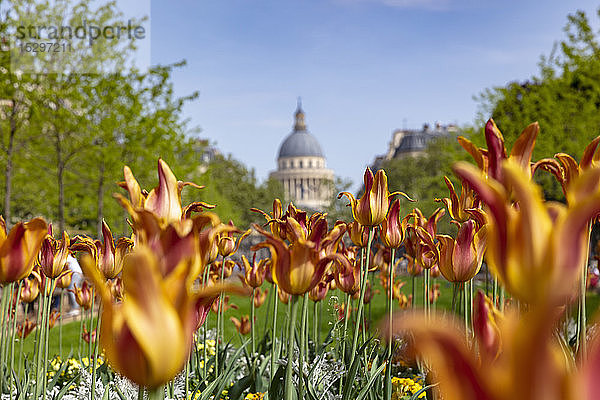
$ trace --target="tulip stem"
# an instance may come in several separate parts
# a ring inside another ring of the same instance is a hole
[[[96,328],[95,329],[96,333],[94,343],[93,361],[89,362],[92,366],[92,380],[91,395],[89,399],[94,400],[95,396],[96,376],[96,367],[98,355],[98,341],[99,333],[101,325],[101,313],[102,305],[100,304],[98,308],[96,324]],[[92,342],[92,332],[90,332],[90,342]]]
[[[7,335],[5,333],[5,327],[9,322],[9,318],[7,318],[7,313],[8,309],[7,304],[9,300],[12,284],[2,286],[2,298],[1,305],[2,317],[2,321],[0,327],[0,364],[0,379],[4,380],[5,372],[5,365],[2,361],[4,360],[4,344],[7,339]]]
[[[387,364],[385,374],[385,389],[384,400],[391,400],[392,392],[391,378],[392,360],[393,332],[393,299],[394,277],[394,268],[395,254],[396,248],[391,248],[391,260],[389,268],[389,278],[388,285],[389,289],[387,306],[388,310],[388,330],[387,334],[388,338],[387,355]]]
[[[319,304],[318,325],[317,337],[318,337],[317,343],[319,344],[319,348],[321,347],[322,341],[320,340],[321,336],[322,315],[323,311],[323,301],[320,301]]]
[[[458,286],[459,284],[455,282],[454,284],[453,282],[453,293],[452,297],[451,310],[454,318],[454,315],[456,311],[456,300],[458,292]]]
[[[36,346],[35,357],[35,364],[36,368],[35,375],[35,394],[37,398],[41,394],[39,390],[41,365],[42,349],[42,343],[45,329],[44,328],[45,312],[47,300],[46,289],[47,282],[45,279],[41,286],[38,301],[38,309],[37,322],[36,337],[35,348]]]
[[[203,328],[203,361],[202,376],[205,383],[207,384],[208,367],[207,356],[207,334],[208,320],[210,317],[210,312],[208,312],[206,318]],[[210,273],[211,263],[206,268],[204,273],[202,285],[206,287]],[[197,353],[197,346],[195,346],[196,355]],[[198,362],[197,369],[200,367]]]
[[[463,282],[465,283],[462,283],[463,294],[463,298],[464,304],[463,303],[464,311],[463,309],[464,321],[464,325],[466,338],[468,339],[469,334],[468,325],[468,286],[467,288],[468,282]]]
[[[79,343],[78,354],[80,361],[82,357],[81,351],[83,330],[84,316],[85,311],[82,307],[80,310],[80,322],[79,339]]]
[[[586,248],[584,260],[584,263],[581,268],[580,291],[580,308],[578,325],[579,325],[578,339],[579,343],[578,350],[582,362],[584,365],[587,357],[587,337],[586,326],[587,322],[586,317],[586,301],[587,279],[589,256],[589,249],[592,224],[588,222],[588,227],[586,239]]]
[[[147,388],[147,399],[150,400],[163,400],[165,395],[165,386],[163,385],[155,389],[153,389]]]
[[[256,351],[255,342],[255,306],[254,301],[256,293],[256,288],[252,288],[251,307],[251,322],[250,320],[251,328],[251,338],[252,359],[254,356]]]
[[[49,327],[51,313],[52,309],[52,297],[54,293],[56,281],[55,279],[50,279],[50,294],[48,298],[48,303],[46,313],[45,329],[44,348],[43,371],[43,391],[42,395],[44,400],[46,399],[47,379],[47,367],[48,357],[49,337],[50,325]]]
[[[91,307],[89,311],[89,315],[88,342],[88,363],[87,368],[91,367],[92,349],[92,338],[93,318],[93,314],[95,299],[95,293],[96,292],[92,291],[92,298]]]
[[[304,379],[303,368],[305,357],[308,361],[307,353],[306,355],[307,349],[305,338],[307,336],[308,310],[308,292],[304,294],[302,308],[300,343],[299,363],[298,367],[299,373],[298,372],[299,386],[299,399],[303,399],[304,389]]]
[[[189,375],[190,359],[189,357],[185,364],[184,393],[184,399],[188,400],[189,386]],[[193,344],[195,348],[196,346],[196,341],[194,340]],[[191,353],[190,356],[191,358]]]
[[[19,362],[18,360],[18,371],[19,376],[21,376],[23,364],[22,366],[23,346],[25,338],[25,328],[26,330],[25,324],[28,314],[29,303],[25,303],[23,323],[22,330],[22,336],[20,339]]]
[[[223,317],[223,302],[224,296],[222,291],[219,296],[219,301],[217,317],[217,324],[216,345],[215,368],[215,373],[217,377],[220,373],[220,366],[219,359],[221,336],[222,334],[221,329],[221,325]],[[220,280],[221,284],[224,280],[225,268],[225,262],[226,258],[224,255],[222,258],[221,273]]]
[[[272,340],[271,349],[270,372],[270,379],[272,385],[275,373],[275,360],[278,356],[276,348],[276,333],[277,317],[278,305],[277,286],[274,282],[272,285],[272,294],[274,297],[274,303],[272,321]]]
[[[423,288],[423,296],[424,312],[426,317],[429,317],[429,269],[425,269],[424,271]]]
[[[473,330],[473,308],[474,288],[474,276],[469,282],[469,306],[470,326],[471,332],[475,332]]]
[[[319,344],[317,337],[318,327],[318,304],[320,303],[315,301],[313,304],[313,338],[315,354],[319,353],[318,352],[318,348]]]
[[[288,332],[287,364],[286,368],[285,391],[285,400],[294,400],[293,392],[294,386],[292,380],[294,347],[295,331],[295,324],[296,320],[297,312],[298,295],[291,295],[290,301],[291,309],[291,313],[289,321]]]
[[[342,339],[342,349],[340,358],[342,362],[345,366],[345,355],[347,336],[347,329],[350,311],[350,304],[351,298],[350,294],[346,293],[345,311],[344,322],[344,327]],[[342,395],[343,381],[343,375],[344,374],[340,375],[340,379],[339,394]]]
[[[9,385],[10,399],[12,400],[13,375],[12,373],[14,366],[14,352],[16,332],[16,327],[18,306],[20,301],[20,297],[22,284],[22,279],[18,285],[17,292],[13,322],[11,338],[11,345],[10,366],[9,370],[10,376]]]
[[[59,357],[62,357],[62,324],[59,320]],[[63,295],[63,291],[62,288],[59,297],[59,317],[61,320],[63,316],[62,313],[62,305]]]
[[[360,322],[362,319],[363,308],[364,304],[364,297],[366,285],[366,280],[369,266],[370,262],[371,245],[373,240],[374,233],[374,229],[369,226],[369,236],[367,245],[366,250],[367,253],[366,258],[366,263],[362,265],[362,277],[360,283],[360,294],[358,302],[358,307],[352,347],[350,363],[349,362],[350,367],[353,363],[355,358],[358,341]],[[363,259],[361,256],[361,264]]]

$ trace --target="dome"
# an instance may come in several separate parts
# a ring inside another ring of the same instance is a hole
[[[311,135],[308,131],[304,130],[305,131],[294,131],[286,138],[279,149],[278,158],[286,157],[309,156],[324,157],[321,147],[315,137]]]
[[[278,154],[278,158],[287,157],[307,156],[324,157],[321,147],[316,138],[307,131],[304,119],[304,113],[302,109],[300,100],[299,98],[297,109],[295,113],[295,122],[293,131],[282,143]]]

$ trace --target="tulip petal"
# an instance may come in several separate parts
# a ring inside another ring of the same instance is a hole
[[[532,155],[538,133],[539,133],[539,124],[535,122],[526,127],[514,143],[511,153],[511,159],[514,159],[521,168],[525,171],[528,176],[531,176],[531,171],[530,167]]]
[[[127,190],[129,194],[131,203],[135,208],[139,208],[143,206],[144,198],[139,184],[133,175],[132,171],[128,166],[124,166],[124,173],[125,181],[118,185]]]
[[[144,206],[145,209],[154,213],[161,218],[169,222],[180,220],[183,214],[179,192],[179,187],[177,179],[165,161],[159,158],[158,165],[159,184],[149,193]]]
[[[583,380],[584,400],[595,400],[600,398],[600,380],[597,378],[600,377],[600,335],[596,334],[589,346],[590,350],[583,372]]]
[[[597,151],[600,143],[600,136],[598,136],[589,143],[586,147],[580,162],[580,166],[582,169],[586,169],[592,166],[600,159],[600,152]]]
[[[19,281],[30,274],[33,267],[34,261],[38,254],[42,245],[42,241],[46,235],[47,226],[45,221],[40,218],[36,218],[26,223],[19,223],[14,226],[9,233],[6,239],[0,246],[0,282],[7,283]]]
[[[156,387],[171,379],[179,372],[187,357],[185,335],[181,321],[173,306],[168,300],[169,296],[162,285],[156,258],[147,247],[138,247],[126,261],[123,273],[123,284],[127,299],[123,302],[122,311],[132,335],[139,345],[145,356],[149,371],[149,381],[147,386]],[[102,342],[106,343],[107,339]]]
[[[472,156],[480,170],[485,171],[486,168],[483,155],[480,149],[469,140],[462,136],[457,136],[457,140],[462,147]]]
[[[492,118],[486,123],[485,130],[485,135],[488,152],[488,175],[497,180],[501,181],[501,169],[502,161],[507,158],[503,137]]]
[[[564,178],[567,186],[568,186],[579,176],[580,172],[580,168],[576,160],[571,156],[567,154],[563,153],[557,153],[554,157],[559,160],[563,167]]]
[[[498,256],[502,259],[506,258],[508,234],[507,230],[508,210],[506,204],[506,194],[504,189],[498,182],[491,180],[486,181],[478,170],[468,163],[460,162],[453,165],[453,170],[459,178],[467,182],[480,197],[483,202],[490,208],[490,215],[495,221],[494,226],[497,231],[499,243],[498,244]]]
[[[554,245],[557,250],[555,255],[557,272],[559,274],[558,281],[564,285],[563,290],[569,291],[576,278],[585,258],[585,250],[590,232],[589,225],[591,220],[600,213],[600,192],[596,192],[595,194],[585,199],[580,201],[570,208],[557,223],[555,230],[555,240]]]
[[[499,400],[493,390],[492,383],[487,379],[485,369],[481,369],[464,340],[464,335],[458,327],[446,320],[439,318],[429,321],[422,315],[404,315],[394,317],[393,330],[395,334],[404,331],[408,331],[415,337],[414,346],[430,363],[437,379],[440,383],[440,387],[445,399],[454,400]],[[382,332],[387,332],[386,328],[382,328]]]
[[[496,323],[496,318],[500,318],[499,314],[494,308],[490,299],[485,296],[480,289],[476,295],[474,303],[473,322],[473,328],[483,363],[493,362],[499,356],[502,346],[502,341],[499,328]]]

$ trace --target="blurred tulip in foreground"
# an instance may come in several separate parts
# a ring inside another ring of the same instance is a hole
[[[17,282],[30,274],[34,265],[34,261],[38,255],[44,238],[46,236],[47,228],[46,222],[40,218],[36,218],[26,223],[20,222],[15,225],[7,235],[4,220],[0,218],[0,283],[6,283]]]
[[[591,192],[586,198],[576,202],[570,202],[568,208],[561,204],[543,202],[540,188],[530,181],[519,165],[509,160],[502,165],[502,173],[505,183],[511,187],[512,196],[499,183],[492,179],[486,180],[482,173],[469,164],[459,163],[454,166],[454,171],[476,191],[487,208],[488,220],[488,248],[486,260],[501,280],[509,292],[522,301],[529,303],[535,303],[549,298],[561,303],[572,293],[585,257],[585,249],[589,221],[600,212],[600,192]],[[586,188],[595,187],[600,177],[600,169],[591,169],[584,172],[573,185],[582,191]],[[517,202],[518,208],[512,205],[513,198]]]

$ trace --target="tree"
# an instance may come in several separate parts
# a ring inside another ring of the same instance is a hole
[[[583,11],[568,16],[568,22],[565,28],[566,38],[556,45],[549,56],[541,58],[539,76],[535,76],[523,82],[512,82],[505,86],[485,90],[479,97],[482,106],[481,115],[494,118],[510,149],[523,128],[532,122],[538,121],[540,125],[540,132],[534,152],[534,160],[546,157],[551,157],[558,152],[565,152],[577,158],[581,157],[584,148],[592,139],[600,134],[600,45],[597,33],[593,31],[587,17]],[[543,186],[547,198],[557,200],[562,198],[562,193],[558,185],[547,174],[539,173],[535,177]]]
[[[203,201],[217,205],[214,211],[225,221],[231,220],[240,228],[247,229],[252,222],[259,223],[264,223],[264,217],[249,210],[254,207],[264,210],[271,210],[274,198],[283,198],[283,187],[279,182],[270,179],[262,183],[257,182],[254,171],[248,169],[240,162],[229,156],[225,157],[219,155],[207,165],[206,171],[197,177],[196,182],[206,186],[199,194]]]

